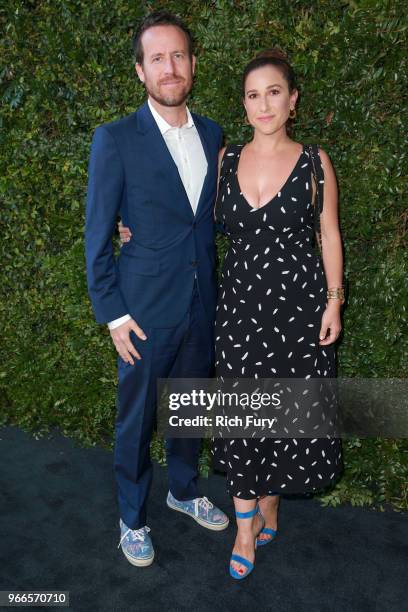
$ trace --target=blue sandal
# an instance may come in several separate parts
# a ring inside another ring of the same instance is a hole
[[[256,543],[256,547],[265,545],[269,543],[275,539],[278,531],[271,528],[265,528],[265,527],[259,532],[258,536],[262,534],[270,535],[271,537],[267,539],[261,539],[257,537]],[[260,509],[259,508],[259,513],[262,517],[264,519],[264,523],[265,525],[265,520],[262,514]]]
[[[236,554],[232,554],[231,556],[229,569],[231,577],[238,580],[242,579],[246,577],[251,573],[254,568],[254,564],[249,561],[245,558],[241,556]],[[253,510],[246,512],[236,512],[236,517],[240,519],[252,518],[259,512],[257,505]],[[239,574],[231,565],[231,561],[235,561],[241,564],[247,568],[247,571],[243,574]],[[255,550],[257,546],[257,538],[255,541]]]
[[[269,543],[274,540],[277,534],[277,531],[272,529],[273,528],[264,528],[261,530],[259,535],[264,534],[271,535],[272,537],[265,539],[257,538],[256,543],[257,547],[265,545]]]

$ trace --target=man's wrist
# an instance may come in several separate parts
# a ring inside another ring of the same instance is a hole
[[[123,316],[110,322],[108,322],[108,326],[109,330],[112,330],[118,327],[124,323],[130,320],[131,318],[130,314],[127,314]]]

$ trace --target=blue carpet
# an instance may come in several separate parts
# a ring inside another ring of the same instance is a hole
[[[279,518],[279,535],[276,541],[258,551],[254,573],[244,581],[235,582],[228,575],[228,562],[234,539],[234,526],[218,533],[204,529],[188,517],[170,510],[166,505],[166,469],[156,465],[148,512],[148,519],[156,554],[155,564],[147,568],[136,568],[130,565],[117,547],[119,540],[118,517],[111,453],[99,448],[82,449],[56,431],[47,439],[37,439],[13,427],[0,428],[0,590],[23,590],[48,589],[70,591],[70,610],[110,611],[145,610],[187,611],[240,610],[273,610],[277,612],[324,611],[400,612],[406,606],[407,515],[352,507],[324,508],[314,499],[282,499]],[[226,494],[223,475],[216,475],[201,481],[201,492],[232,516],[232,503]]]

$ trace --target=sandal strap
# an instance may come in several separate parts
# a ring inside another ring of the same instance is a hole
[[[262,533],[275,536],[277,533],[277,531],[271,528],[263,528],[260,533]]]
[[[256,507],[252,510],[247,512],[240,512],[236,511],[236,517],[242,519],[250,518],[256,515],[258,511],[258,507]]]
[[[253,569],[254,565],[249,561],[243,557],[239,555],[235,554],[232,554],[231,557],[231,561],[235,561],[243,565],[249,569]]]

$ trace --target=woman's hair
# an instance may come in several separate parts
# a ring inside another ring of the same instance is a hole
[[[287,82],[290,94],[296,87],[296,77],[293,69],[286,55],[278,48],[275,47],[264,51],[257,54],[255,58],[250,61],[245,67],[242,78],[242,96],[245,97],[245,85],[248,75],[253,71],[264,66],[271,65],[279,69]]]

